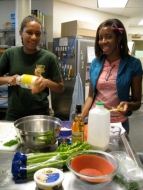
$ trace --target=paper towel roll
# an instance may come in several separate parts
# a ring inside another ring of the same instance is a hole
[[[85,86],[85,101],[87,99],[89,91],[89,86]]]

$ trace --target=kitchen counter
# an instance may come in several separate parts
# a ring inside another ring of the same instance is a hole
[[[5,190],[26,190],[24,189],[31,190],[37,190],[36,185],[36,184],[33,180],[25,182],[26,183],[15,183],[13,179],[12,178],[11,169],[11,165],[13,157],[15,153],[15,152],[0,151],[0,161],[1,165],[0,170],[0,189]],[[126,133],[122,133],[124,134],[121,134],[119,144],[119,150],[127,152],[128,155],[135,161],[137,165],[143,168],[143,166],[139,158],[133,149],[129,138],[128,137]],[[87,187],[81,183],[78,182],[74,177],[71,172],[68,171],[64,172],[64,176],[65,175],[63,183],[63,190],[76,190],[80,189],[84,190],[88,189],[93,190],[91,189],[95,190],[95,188],[93,188],[93,186],[89,188],[89,184],[88,187]],[[115,186],[114,181],[112,181],[106,186],[106,190],[109,190],[114,189]],[[105,189],[105,187],[103,188],[97,188],[100,190],[102,189],[103,190]],[[121,188],[118,189],[116,185],[116,190],[121,190]],[[143,189],[143,188],[139,188],[142,189]]]

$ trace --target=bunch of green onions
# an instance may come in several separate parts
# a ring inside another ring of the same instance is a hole
[[[37,170],[48,167],[61,168],[66,165],[66,161],[69,155],[73,153],[74,152],[82,150],[86,150],[90,149],[90,145],[86,142],[81,142],[77,141],[71,145],[62,146],[64,145],[62,144],[60,144],[54,152],[44,153],[34,153],[27,155],[20,152],[16,152],[12,161],[12,167],[11,171],[15,180],[19,180],[28,179],[32,177],[33,177],[33,175]]]

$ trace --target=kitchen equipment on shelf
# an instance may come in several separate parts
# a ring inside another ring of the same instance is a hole
[[[66,163],[68,168],[74,175],[77,180],[82,183],[86,185],[92,185],[96,188],[102,187],[108,184],[113,178],[117,173],[119,169],[119,163],[117,159],[112,155],[103,151],[93,150],[82,150],[84,151],[79,151],[71,154],[68,158]]]
[[[95,38],[91,37],[75,36],[67,36],[69,37],[59,38],[54,38],[53,41],[53,51],[56,56],[57,56],[59,64],[63,78],[65,87],[65,91],[61,94],[58,94],[52,91],[51,95],[52,99],[52,107],[54,111],[54,116],[60,118],[62,118],[62,120],[69,120],[69,116],[72,102],[72,93],[73,95],[75,85],[76,77],[79,73],[81,78],[83,90],[83,101],[84,101],[88,92],[89,80],[90,76],[89,74],[90,64],[92,60],[95,56],[94,51]]]
[[[44,149],[51,146],[52,145],[56,142],[56,138],[59,133],[59,130],[62,125],[62,121],[58,118],[50,116],[42,115],[33,115],[31,116],[27,116],[19,119],[14,122],[14,125],[19,131],[23,145],[29,148],[34,149]]]

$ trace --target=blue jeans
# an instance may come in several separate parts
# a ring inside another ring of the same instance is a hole
[[[127,134],[129,134],[129,120],[128,119],[123,122],[122,123],[123,128],[126,130]]]

